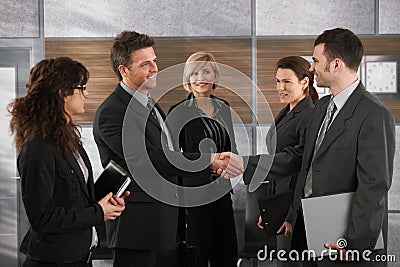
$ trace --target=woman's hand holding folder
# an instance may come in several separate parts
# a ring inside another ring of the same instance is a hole
[[[130,192],[129,191],[125,191],[123,195],[120,197],[118,197],[111,192],[101,199],[98,203],[101,207],[103,211],[104,217],[104,221],[109,220],[114,220],[119,216],[120,216],[122,212],[125,208],[125,203],[124,198],[128,196],[129,196]]]
[[[113,197],[109,200],[112,205],[119,206],[123,206],[124,208],[125,204],[124,198],[130,195],[130,192],[129,191],[125,191],[122,195],[123,196],[118,197],[117,195],[113,195]]]

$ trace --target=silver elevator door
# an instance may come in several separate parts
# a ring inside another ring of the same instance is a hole
[[[7,106],[9,102],[18,96],[24,95],[26,91],[25,86],[27,82],[29,74],[31,53],[31,49],[27,48],[22,48],[0,47],[0,150],[0,212],[1,216],[0,221],[0,266],[6,266],[15,267],[20,266],[19,259],[18,248],[20,240],[26,232],[28,225],[22,203],[18,193],[18,184],[16,162],[16,152],[9,129],[10,116],[7,110]]]

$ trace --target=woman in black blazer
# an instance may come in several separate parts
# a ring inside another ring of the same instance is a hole
[[[170,108],[168,118],[174,131],[173,135],[175,138],[179,137],[179,147],[184,152],[198,152],[213,153],[229,151],[237,153],[229,104],[225,101],[211,94],[218,82],[219,70],[214,58],[210,53],[198,52],[191,55],[187,60],[184,71],[183,85],[186,90],[190,92],[187,98]],[[186,217],[187,228],[186,233],[186,239],[189,244],[196,246],[195,267],[235,267],[237,262],[237,242],[231,196],[231,182],[213,173],[207,180],[186,178],[182,179],[185,186],[194,186],[198,187],[205,186],[204,194],[199,197],[201,204],[194,207],[187,208]]]
[[[309,62],[300,56],[288,56],[280,59],[276,65],[276,87],[280,101],[286,105],[279,113],[276,117],[267,134],[266,141],[268,153],[272,154],[280,152],[286,147],[298,145],[304,137],[315,104],[318,100],[318,94],[313,86],[314,82],[314,77],[309,69],[311,66]],[[289,191],[294,190],[296,185],[297,175],[273,181],[265,185],[268,196]],[[288,230],[285,223],[278,231],[285,234],[277,236],[277,250],[282,249],[289,250],[291,247],[291,238],[288,234]],[[259,228],[263,228],[260,216],[258,224]],[[281,266],[282,262],[277,265]]]
[[[86,86],[89,76],[87,69],[80,63],[69,58],[68,57],[42,60],[31,69],[26,96],[17,99],[9,104],[9,109],[12,116],[10,124],[10,128],[15,136],[15,141],[19,154],[17,163],[21,181],[22,198],[31,227],[21,245],[21,249],[27,256],[23,266],[92,266],[90,256],[98,242],[95,226],[100,224],[105,220],[112,220],[119,216],[125,207],[123,198],[112,197],[112,192],[96,203],[94,193],[93,173],[89,159],[82,145],[79,131],[72,121],[72,115],[80,114],[84,112],[85,99],[88,94]]]

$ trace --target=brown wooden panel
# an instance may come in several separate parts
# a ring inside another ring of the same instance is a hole
[[[283,106],[279,101],[275,88],[275,65],[278,60],[283,57],[292,55],[307,56],[311,56],[313,52],[313,45],[315,38],[300,38],[292,39],[278,38],[274,39],[266,38],[259,38],[257,41],[257,84],[270,106],[275,117]],[[400,37],[395,36],[361,37],[365,51],[365,55],[400,55]],[[391,111],[395,117],[396,121],[400,122],[400,99],[399,94],[389,96],[377,95]],[[272,122],[265,117],[267,110],[262,102],[258,100],[257,107],[257,120],[262,123],[267,123]]]
[[[190,55],[195,52],[202,51],[211,52],[215,57],[217,62],[231,67],[238,70],[251,78],[251,39],[233,38],[235,39],[226,38],[157,38],[155,48],[156,53],[159,60],[158,65],[160,70],[179,64],[183,64]],[[234,83],[237,88],[238,96],[229,90],[219,87],[214,92],[215,95],[228,101],[233,110],[237,113],[242,121],[246,123],[251,123],[251,107],[247,107],[242,99],[243,98],[250,102],[251,97],[251,84],[250,80],[246,83],[241,82],[233,83],[235,76],[227,76],[221,69],[221,83],[225,82],[230,84]],[[166,112],[172,105],[185,98],[187,94],[182,88],[166,93],[160,100],[160,104]],[[175,78],[180,81],[182,78],[182,73],[176,73],[177,76],[170,78]],[[240,120],[234,119],[235,124]],[[164,91],[170,88],[165,88]]]
[[[113,90],[118,81],[109,64],[109,52],[112,43],[112,39],[98,40],[64,40],[50,39],[45,41],[45,57],[68,56],[82,62],[89,69],[91,77],[88,86],[90,96],[87,101],[87,113],[73,119],[79,123],[92,123],[94,113],[98,106]],[[219,63],[225,64],[237,69],[247,76],[251,78],[251,40],[244,38],[156,38],[155,50],[159,59],[158,64],[160,71],[176,64],[184,63],[189,55],[198,51],[205,51],[212,52]],[[257,43],[257,85],[268,102],[275,117],[283,105],[279,101],[275,89],[275,64],[279,58],[290,55],[312,55],[314,38],[258,38]],[[215,92],[216,95],[229,101],[233,109],[238,113],[241,120],[247,123],[251,122],[251,110],[247,104],[251,99],[251,83],[242,82],[237,84],[237,94],[225,89],[218,88]],[[400,36],[380,36],[378,37],[362,37],[366,55],[400,55]],[[160,99],[160,103],[164,110],[168,110],[170,106],[185,97],[186,92],[181,89],[174,89]],[[389,96],[377,95],[389,108],[395,116],[396,121],[400,121],[400,98],[397,94]],[[267,110],[258,96],[257,111],[257,116],[260,123],[271,122],[272,116],[266,116]],[[221,72],[221,80],[231,82],[237,78],[234,76],[225,76]]]
[[[95,112],[100,104],[112,91],[118,81],[111,68],[109,61],[109,56],[112,40],[45,40],[45,58],[54,57],[67,56],[79,61],[87,67],[90,73],[90,78],[88,84],[87,84],[89,95],[86,101],[86,110],[85,114],[73,117],[74,121],[79,124],[88,123],[92,123]]]
[[[312,55],[313,47],[313,39],[304,38],[294,39],[286,39],[282,38],[278,39],[264,39],[257,39],[257,86],[264,96],[269,105],[274,117],[277,115],[283,106],[280,102],[276,92],[275,81],[275,64],[280,58],[291,55],[297,55],[301,56]],[[258,98],[257,105],[257,120],[261,123],[270,123],[272,117],[267,115],[268,110],[266,107],[265,103]]]
[[[73,117],[77,123],[92,123],[94,114],[99,105],[113,90],[118,81],[110,66],[109,59],[110,50],[112,43],[112,39],[100,40],[64,40],[50,39],[45,41],[45,57],[51,57],[68,56],[83,63],[87,67],[90,72],[90,78],[88,85],[89,96],[87,100],[86,113],[82,115]],[[159,71],[174,65],[184,63],[191,54],[198,51],[205,51],[213,53],[216,59],[220,63],[225,64],[237,69],[249,77],[251,77],[251,40],[238,38],[211,38],[207,39],[191,38],[156,38],[155,52],[159,60],[158,63]],[[238,114],[241,120],[247,123],[251,122],[251,110],[245,103],[242,98],[250,102],[251,96],[251,81],[237,84],[237,95],[228,90],[217,88],[215,92],[216,95],[223,98],[229,102],[231,106]],[[181,89],[164,95],[160,100],[160,104],[165,111],[172,105],[184,98],[187,93]],[[226,77],[220,78],[228,82],[236,77]]]

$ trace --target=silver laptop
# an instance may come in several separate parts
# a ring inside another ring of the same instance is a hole
[[[302,199],[302,204],[307,240],[308,250],[312,250],[315,251],[317,257],[321,256],[322,251],[327,249],[324,246],[325,243],[336,243],[340,240],[340,245],[345,247],[345,241],[343,239],[347,230],[348,223],[351,210],[351,205],[354,192],[345,193],[326,196]],[[384,249],[382,230],[381,231],[376,244],[375,249]]]

